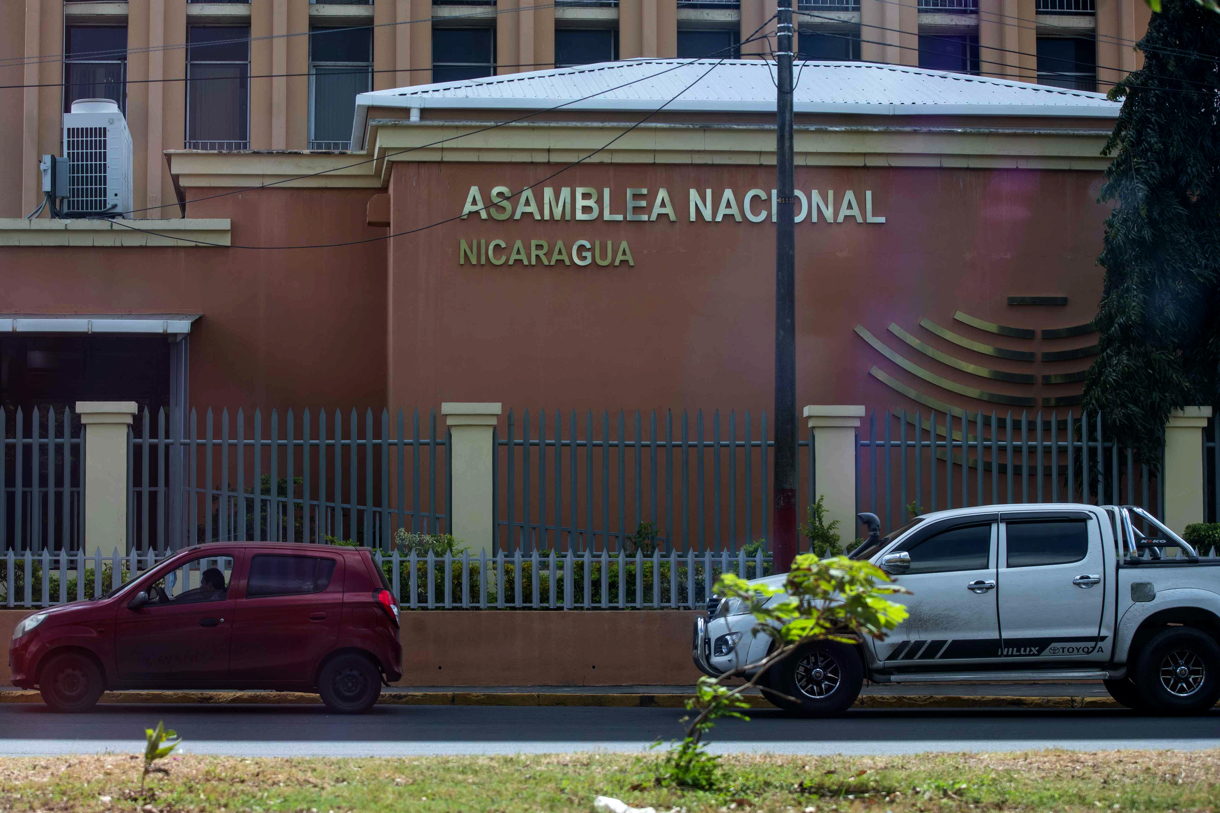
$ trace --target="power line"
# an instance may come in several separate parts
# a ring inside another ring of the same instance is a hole
[[[113,49],[72,55],[60,54],[0,59],[0,68],[20,65],[124,55],[135,53],[150,53],[160,51],[196,48],[204,49],[220,45],[257,42],[305,36],[323,35],[354,30],[369,30],[434,22],[444,23],[462,20],[490,19],[505,14],[556,8],[555,2],[507,9],[493,8],[469,14],[452,15],[356,26],[311,29],[306,31],[219,40],[206,43],[179,43],[130,49]]]
[[[204,246],[250,250],[285,250],[338,248],[371,243],[419,233],[466,218],[470,211],[457,215],[419,227],[387,235],[328,244],[277,246],[261,246],[229,245],[174,236],[129,225],[118,219],[109,221],[130,230],[171,240],[178,240]],[[507,201],[535,188],[576,167],[604,151],[661,112],[673,102],[705,78],[725,61],[723,56],[687,86],[602,146],[545,177],[501,199]],[[748,38],[738,44],[744,44],[755,41],[759,31],[771,22],[772,17],[767,20]],[[493,205],[497,205],[502,201],[498,200],[472,211],[485,211]],[[700,58],[674,68],[697,64]]]
[[[920,51],[919,46],[904,45],[896,43],[858,38],[845,34],[837,34],[826,31],[817,31],[818,35],[832,37],[902,49]],[[1205,92],[1213,86],[1204,83],[1177,77],[1170,77],[1159,74],[1148,74],[1151,76],[1172,81],[1179,81],[1196,85],[1203,89],[1198,92]],[[1013,49],[1008,49],[992,46],[986,46],[987,50],[1029,57],[1038,58],[1037,54]],[[918,35],[920,39],[960,44],[962,40],[947,36],[927,35]],[[872,24],[870,23],[861,26],[894,33],[913,35],[900,29]],[[983,59],[980,54],[979,63],[1012,68],[1018,67],[1001,61]],[[836,18],[829,17],[806,11],[798,11],[802,16],[837,22]],[[1102,65],[1094,65],[1095,69],[1115,71],[1124,75],[1125,70]],[[1114,85],[1118,82],[1095,79],[1100,84]],[[1059,58],[1052,58],[1056,61],[1072,64],[1070,60]],[[1071,92],[1069,89],[1057,88],[1057,90]]]
[[[262,189],[294,182],[381,161],[399,155],[430,148],[445,143],[490,131],[548,113],[666,74],[704,59],[713,58],[724,51],[736,49],[744,42],[737,45],[719,49],[706,56],[689,59],[681,64],[575,99],[563,102],[552,107],[533,111],[512,119],[499,122],[474,130],[413,147],[387,153],[340,166],[262,184],[252,187],[246,187],[183,201],[141,208],[119,213],[123,216],[211,200],[237,194],[245,194]],[[756,31],[746,43],[760,39]]]

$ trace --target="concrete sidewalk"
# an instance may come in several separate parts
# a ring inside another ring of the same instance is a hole
[[[1046,684],[927,684],[918,686],[866,685],[856,704],[856,708],[882,709],[1061,708],[1118,708],[1099,682]],[[686,686],[539,687],[513,687],[387,687],[383,691],[380,704],[403,705],[646,707],[681,708],[692,695]],[[321,701],[313,694],[258,691],[234,692],[126,691],[106,693],[100,701],[106,704],[167,704],[182,703],[228,705],[267,704],[315,704]],[[0,703],[42,703],[38,692],[0,686]],[[770,704],[755,690],[747,698],[752,708],[771,708]]]

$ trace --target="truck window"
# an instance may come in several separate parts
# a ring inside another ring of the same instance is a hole
[[[1013,568],[1065,564],[1083,560],[1088,552],[1088,532],[1087,519],[1046,521],[1006,522],[1007,546],[1007,568]]]
[[[932,535],[921,540],[899,545],[899,549],[908,552],[911,558],[911,565],[906,574],[933,573],[987,569],[991,544],[991,523],[975,525],[960,526]]]

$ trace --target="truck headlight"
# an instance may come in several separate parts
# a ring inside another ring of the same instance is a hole
[[[26,618],[19,622],[15,628],[12,636],[14,640],[18,639],[35,628],[43,622],[47,616],[47,613],[37,613]]]
[[[743,632],[735,632],[720,636],[714,641],[713,652],[713,656],[723,656],[731,654],[735,649],[738,643],[743,636]]]

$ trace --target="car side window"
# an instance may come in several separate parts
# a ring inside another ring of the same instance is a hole
[[[1006,522],[1006,537],[1007,543],[1006,566],[1012,568],[1066,564],[1083,560],[1088,555],[1088,524],[1086,519],[1070,520],[1015,522]]]
[[[184,605],[222,601],[228,598],[228,591],[234,560],[228,556],[213,556],[194,559],[181,565],[170,571],[147,588],[149,606],[166,605]]]
[[[988,568],[991,543],[991,523],[983,523],[974,525],[958,526],[921,539],[902,544],[898,549],[910,554],[911,564],[907,574],[913,574],[979,570]]]
[[[261,554],[252,558],[247,579],[246,598],[252,598],[311,594],[325,591],[329,585],[335,568],[335,560],[329,557]]]

